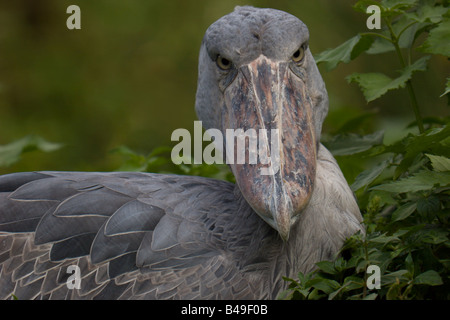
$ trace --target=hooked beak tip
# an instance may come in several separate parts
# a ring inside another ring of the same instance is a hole
[[[275,224],[275,227],[281,237],[284,241],[288,240],[292,223],[292,204],[289,198],[284,201],[277,206],[272,212]]]
[[[278,229],[278,232],[283,241],[287,242],[289,238],[289,231],[291,230],[287,229],[287,230],[282,229]]]

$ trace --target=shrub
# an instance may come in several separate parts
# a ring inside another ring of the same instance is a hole
[[[298,279],[287,279],[290,288],[280,298],[303,299],[450,299],[450,243],[449,239],[450,187],[450,127],[447,119],[437,118],[422,119],[411,79],[414,73],[426,70],[430,55],[423,56],[412,62],[412,52],[450,56],[450,22],[447,4],[437,4],[433,1],[395,0],[372,1],[364,0],[356,2],[355,9],[366,13],[367,6],[375,4],[380,8],[381,17],[386,29],[379,32],[360,33],[336,48],[327,50],[316,56],[317,63],[324,63],[330,71],[342,62],[347,63],[364,52],[379,53],[390,51],[396,52],[401,70],[395,78],[379,73],[356,73],[346,77],[349,82],[358,84],[368,102],[379,98],[389,90],[404,88],[408,90],[411,108],[415,116],[418,134],[412,133],[388,145],[383,143],[383,132],[378,132],[364,136],[345,133],[337,135],[324,142],[341,164],[348,166],[366,160],[371,166],[359,174],[351,186],[357,197],[366,228],[366,234],[356,234],[347,240],[339,256],[333,261],[324,261],[317,263],[318,269],[308,274],[299,273]],[[372,265],[379,267],[379,289],[369,290],[373,275],[368,267]],[[448,80],[442,96],[450,92]],[[416,44],[417,39],[422,39],[422,44]]]

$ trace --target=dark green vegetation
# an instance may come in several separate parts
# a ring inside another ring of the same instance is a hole
[[[404,0],[360,1],[354,5],[355,12],[344,2],[322,0],[296,5],[283,1],[250,1],[246,4],[279,8],[300,17],[311,29],[311,46],[320,67],[330,95],[330,113],[326,121],[322,141],[335,156],[358,199],[368,233],[354,235],[346,243],[341,256],[334,261],[319,262],[317,271],[288,280],[291,288],[282,298],[307,299],[450,299],[450,247],[449,232],[450,200],[450,131],[448,114],[450,37],[450,17],[447,1]],[[120,2],[78,2],[82,11],[82,31],[69,32],[65,27],[65,4],[43,1],[34,6],[26,1],[19,1],[0,12],[23,15],[24,26],[15,24],[12,17],[2,13],[14,27],[0,33],[0,41],[6,44],[0,60],[0,145],[0,173],[27,170],[128,170],[200,175],[233,180],[227,166],[189,165],[175,166],[170,159],[170,146],[170,132],[179,127],[190,129],[195,119],[193,105],[196,82],[197,53],[203,32],[209,24],[243,2],[190,1],[177,4],[161,1],[143,2],[130,8]],[[381,7],[381,30],[367,30],[365,9],[370,3]],[[381,289],[369,290],[366,285],[368,265],[380,266]],[[51,154],[39,152],[27,153],[22,161],[18,161],[23,153],[33,150],[56,151]],[[37,136],[65,144],[51,143]],[[320,6],[334,8],[322,12]],[[148,156],[141,150],[153,150]],[[15,37],[28,40],[19,43]]]
[[[398,71],[394,78],[378,72],[350,74],[347,80],[358,84],[368,102],[379,98],[389,90],[406,88],[412,113],[416,116],[411,126],[417,126],[418,130],[388,144],[383,143],[383,133],[379,132],[363,136],[347,132],[362,123],[364,114],[343,125],[344,131],[323,142],[335,155],[343,168],[358,166],[358,162],[364,162],[368,168],[359,173],[350,186],[356,192],[360,208],[363,214],[367,233],[354,235],[346,242],[341,256],[334,261],[325,261],[318,263],[318,270],[310,274],[299,274],[299,279],[285,279],[292,284],[285,297],[304,299],[328,298],[333,299],[450,299],[450,242],[449,238],[450,214],[450,127],[447,118],[432,117],[423,119],[421,115],[421,107],[432,107],[428,103],[418,104],[416,92],[411,80],[416,71],[425,71],[431,54],[450,56],[450,18],[447,5],[437,4],[432,1],[397,0],[397,1],[363,1],[356,2],[354,8],[365,12],[366,5],[375,4],[380,5],[383,30],[379,32],[368,32],[360,33],[336,48],[323,52],[316,57],[317,63],[324,63],[331,69],[341,62],[347,63],[367,51],[373,54],[394,51],[398,59]],[[380,267],[380,289],[369,290],[366,284],[372,273],[367,270],[371,264]],[[448,83],[442,94],[447,94],[450,89]]]

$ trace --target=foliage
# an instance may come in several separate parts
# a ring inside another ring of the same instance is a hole
[[[367,101],[372,101],[384,95],[387,91],[407,87],[408,93],[420,132],[424,131],[423,123],[416,97],[411,81],[412,75],[416,72],[426,70],[430,56],[424,56],[413,62],[413,53],[422,52],[433,54],[439,54],[450,58],[450,17],[447,3],[437,5],[434,0],[383,0],[379,2],[371,0],[360,0],[353,6],[356,10],[364,12],[369,5],[376,5],[380,8],[382,20],[387,27],[379,32],[365,32],[359,34],[335,48],[327,50],[315,56],[317,64],[324,63],[328,70],[332,70],[341,62],[347,63],[365,52],[369,54],[379,54],[395,50],[400,66],[397,77],[392,78],[380,72],[364,73],[355,73],[347,77],[348,81],[359,85]],[[447,83],[444,94],[449,92]],[[420,40],[424,42],[420,45],[415,44]]]
[[[334,261],[324,261],[317,263],[318,269],[310,274],[299,274],[299,279],[287,279],[290,283],[290,289],[283,298],[308,299],[326,298],[331,299],[372,299],[376,298],[391,299],[449,299],[450,285],[450,242],[449,238],[450,190],[450,158],[449,139],[450,126],[446,125],[440,128],[430,128],[421,134],[412,134],[390,145],[374,145],[365,151],[346,155],[358,161],[366,157],[379,159],[379,163],[360,173],[351,187],[357,194],[367,234],[357,234],[348,239],[339,257]],[[381,289],[369,291],[366,285],[368,277],[367,268],[370,264],[380,266]]]
[[[28,135],[28,136],[13,142],[6,145],[0,146],[0,167],[6,167],[18,162],[23,154],[28,152],[35,151],[51,152],[61,148],[63,146],[60,144],[47,141],[41,137],[34,135]]]
[[[359,174],[351,185],[352,190],[356,193],[366,229],[366,234],[358,233],[347,240],[339,256],[333,261],[324,261],[317,263],[318,269],[308,274],[298,273],[298,279],[287,279],[290,288],[279,298],[303,299],[450,299],[450,242],[449,238],[450,190],[450,125],[448,119],[431,118],[425,120],[421,118],[411,81],[413,73],[425,70],[430,56],[423,56],[412,62],[412,49],[427,53],[450,56],[449,41],[450,35],[448,5],[436,4],[432,1],[397,0],[369,1],[356,2],[355,9],[365,12],[367,5],[375,4],[379,6],[386,29],[378,33],[361,33],[334,49],[330,49],[317,56],[317,63],[325,63],[328,69],[332,69],[342,62],[347,63],[364,52],[375,54],[388,51],[396,51],[402,69],[395,79],[380,73],[359,73],[348,76],[347,81],[358,84],[368,102],[380,97],[389,90],[407,87],[419,134],[411,133],[399,140],[387,145],[383,143],[382,132],[362,136],[345,132],[323,142],[341,163],[347,166],[356,165],[364,160],[370,167]],[[370,264],[380,267],[380,288],[369,290],[367,284],[371,274],[367,271]],[[419,38],[424,42],[420,45],[414,45]],[[444,95],[449,92],[447,83]]]
[[[193,163],[192,159],[184,159],[184,162],[176,166],[171,159],[171,154],[172,148],[167,146],[155,148],[147,157],[132,150],[125,146],[121,146],[112,150],[112,153],[118,154],[122,156],[124,160],[123,164],[116,171],[127,171],[152,172],[176,174],[187,175],[193,175],[207,177],[235,182],[234,177],[226,164],[215,164],[209,165],[204,163],[198,164],[191,164]]]

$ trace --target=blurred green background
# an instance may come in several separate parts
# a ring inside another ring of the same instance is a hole
[[[195,0],[180,1],[144,0],[121,1],[117,0],[76,1],[19,0],[0,2],[0,146],[32,134],[40,135],[49,141],[63,143],[64,147],[50,154],[38,152],[26,154],[20,162],[8,168],[0,168],[0,174],[11,172],[36,170],[105,171],[117,169],[122,159],[109,151],[123,144],[144,154],[161,145],[175,145],[170,140],[171,132],[177,128],[193,129],[195,119],[194,102],[196,88],[198,52],[204,32],[211,23],[233,10],[236,5],[250,5],[281,9],[297,16],[307,24],[310,30],[310,47],[313,54],[338,45],[366,28],[366,16],[351,9],[354,1],[317,0],[291,1],[249,0],[245,1]],[[330,114],[323,129],[331,134],[347,117],[364,112],[374,112],[363,129],[368,132],[381,129],[386,130],[386,139],[399,135],[413,118],[406,91],[394,91],[367,105],[357,86],[348,84],[344,77],[354,72],[384,72],[391,74],[400,68],[393,52],[379,56],[365,55],[347,65],[341,65],[330,73],[320,67],[330,95]],[[413,85],[418,88],[418,100],[423,115],[449,115],[447,97],[438,98],[444,91],[445,79],[450,72],[448,61],[444,57],[434,56],[430,61],[428,70],[413,77]],[[76,3],[81,9],[81,30],[68,30],[66,7]]]

